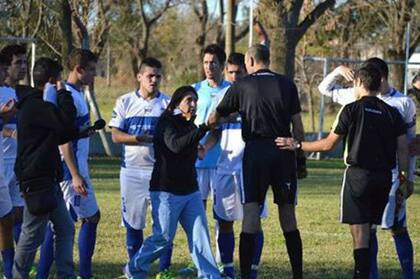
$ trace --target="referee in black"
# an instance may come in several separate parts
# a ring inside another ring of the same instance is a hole
[[[279,150],[274,142],[276,137],[291,137],[292,133],[295,138],[302,140],[304,135],[302,122],[300,114],[301,109],[296,86],[292,80],[269,70],[269,49],[262,45],[254,45],[247,50],[245,57],[245,63],[249,76],[239,80],[230,87],[214,114],[210,116],[209,124],[213,125],[219,122],[221,117],[226,117],[234,112],[239,112],[242,118],[242,136],[246,144],[244,152],[243,165],[243,178],[242,201],[244,205],[244,216],[240,238],[240,257],[241,279],[250,279],[252,258],[256,234],[260,227],[260,209],[265,200],[267,189],[271,184],[274,195],[274,201],[278,206],[280,222],[285,238],[288,252],[293,272],[293,279],[302,279],[302,243],[295,216],[295,208],[297,187],[295,151]]]
[[[400,173],[400,192],[406,199],[407,195],[406,173],[408,166],[408,155],[406,133],[406,127],[398,110],[390,106],[376,97],[381,83],[381,73],[375,66],[369,65],[358,70],[355,75],[354,84],[355,91],[360,99],[343,107],[340,111],[329,135],[324,139],[312,142],[303,142],[290,138],[277,138],[276,143],[282,149],[302,149],[310,152],[331,150],[344,137],[346,146],[345,161],[347,167],[344,173],[343,184],[341,195],[341,223],[349,224],[353,240],[355,266],[354,271],[354,278],[369,279],[369,241],[371,224],[380,224],[391,186],[391,170],[396,166],[396,153],[398,158],[398,165]]]

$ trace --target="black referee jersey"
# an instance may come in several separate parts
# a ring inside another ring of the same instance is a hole
[[[368,170],[390,170],[394,168],[396,163],[397,137],[406,133],[406,128],[404,123],[398,110],[390,106],[375,96],[365,96],[360,99],[343,107],[340,111],[332,128],[334,133],[345,137],[345,163],[350,166],[356,166]]]
[[[290,137],[291,135],[290,127],[292,115],[300,112],[301,108],[296,87],[293,81],[285,76],[277,74],[267,69],[263,69],[256,72],[239,80],[230,87],[226,93],[223,99],[217,108],[217,112],[223,117],[227,116],[231,113],[238,111],[242,118],[242,136],[245,142],[253,139],[270,138],[274,139],[279,136]]]

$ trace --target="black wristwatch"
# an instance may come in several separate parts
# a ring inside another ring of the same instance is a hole
[[[301,141],[297,141],[296,146],[296,150],[301,150],[302,148],[302,142]]]

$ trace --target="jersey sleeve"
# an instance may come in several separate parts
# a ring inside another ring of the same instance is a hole
[[[108,126],[112,128],[117,128],[121,130],[125,129],[124,128],[125,114],[123,99],[121,97],[117,99],[115,107],[113,109],[110,122],[109,122]]]
[[[290,114],[293,115],[294,115],[301,112],[301,107],[297,88],[293,81],[291,84],[291,97],[290,110]]]
[[[223,98],[218,105],[216,109],[216,110],[222,117],[226,117],[231,113],[239,111],[240,107],[240,92],[241,92],[236,83],[230,87],[229,88]]]
[[[337,115],[332,127],[332,131],[336,134],[341,135],[346,135],[348,132],[349,127],[351,118],[350,110],[349,106],[345,105],[347,106],[342,107]]]
[[[340,74],[336,68],[335,70],[328,74],[322,81],[319,85],[318,88],[321,94],[332,98],[333,102],[338,103],[342,105],[345,105],[350,103],[356,101],[355,93],[353,88],[345,88],[338,84],[336,81]]]

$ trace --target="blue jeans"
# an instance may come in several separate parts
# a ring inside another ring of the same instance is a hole
[[[28,274],[33,263],[36,252],[41,243],[43,242],[48,221],[52,222],[55,233],[55,259],[57,271],[57,278],[62,279],[74,279],[73,262],[73,250],[74,234],[75,228],[64,202],[61,190],[57,184],[55,187],[55,196],[57,200],[57,207],[49,214],[38,216],[31,214],[27,209],[26,205],[24,206],[22,232],[18,243],[16,249],[13,270],[13,279],[25,279],[30,278]]]
[[[166,192],[151,192],[152,215],[153,221],[153,234],[144,241],[142,246],[129,263],[129,270],[134,279],[140,279],[146,278],[151,263],[159,257],[172,242],[176,232],[178,220],[187,235],[190,254],[194,263],[198,270],[198,278],[220,278],[220,273],[218,269],[211,250],[207,221],[200,192],[198,191],[188,195],[176,195]]]

